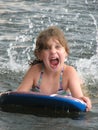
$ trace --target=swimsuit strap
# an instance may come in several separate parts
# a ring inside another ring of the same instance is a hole
[[[60,74],[60,84],[59,88],[57,92],[57,94],[62,95],[72,96],[70,95],[72,94],[68,92],[64,90],[63,89],[62,82],[63,76],[64,68],[63,68]],[[40,74],[40,79],[39,77],[38,83],[36,87],[35,86],[34,91],[39,92],[40,92],[40,85],[42,81],[42,77],[44,72],[44,66],[42,66],[42,70]],[[33,89],[32,89],[32,90],[33,90]]]
[[[40,89],[40,85],[42,81],[42,77],[44,72],[44,66],[42,66],[42,70],[40,74],[40,76],[37,87],[38,88]],[[60,85],[59,90],[62,90],[63,89],[62,84],[62,78],[64,69],[63,68],[60,74]]]
[[[42,64],[42,70],[40,74],[40,79],[39,77],[37,88],[41,89],[40,88],[40,85],[42,81],[42,77],[44,72],[44,68]]]
[[[60,74],[60,85],[59,90],[62,90],[63,89],[62,84],[62,80],[64,69],[65,68],[63,68]]]

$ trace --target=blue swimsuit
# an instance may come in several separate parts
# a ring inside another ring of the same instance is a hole
[[[63,95],[70,95],[69,92],[65,91],[62,86],[62,81],[63,69],[62,70],[60,74],[60,86],[56,94]],[[37,85],[32,88],[33,91],[40,92],[40,86],[42,79],[44,71],[44,70],[43,68],[40,74],[40,77]]]

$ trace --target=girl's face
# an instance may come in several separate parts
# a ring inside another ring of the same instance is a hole
[[[54,70],[58,70],[62,68],[64,64],[65,59],[67,56],[68,55],[66,51],[65,52],[65,48],[61,45],[57,39],[53,38],[51,38],[47,43],[47,47],[43,49],[39,55],[39,59],[42,60],[46,68],[48,68],[48,69],[53,71]]]

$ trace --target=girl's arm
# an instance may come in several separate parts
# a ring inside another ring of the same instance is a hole
[[[91,108],[92,107],[91,102],[89,98],[84,96],[81,88],[81,82],[79,77],[76,71],[73,67],[69,66],[67,71],[68,73],[68,87],[70,90],[73,97],[83,100],[87,105],[87,110],[88,112]]]
[[[18,88],[17,91],[22,92],[26,92],[30,91],[31,87],[32,89],[33,81],[33,71],[32,66],[31,66],[25,75],[22,82],[21,83]]]

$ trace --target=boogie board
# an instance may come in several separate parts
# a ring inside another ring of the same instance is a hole
[[[5,92],[0,94],[0,109],[4,111],[13,112],[31,113],[35,113],[39,114],[37,113],[43,114],[41,113],[46,114],[53,113],[62,115],[61,114],[65,115],[64,114],[66,113],[77,112],[85,112],[86,110],[86,104],[82,101],[78,99],[74,98],[70,96],[61,96],[56,94],[48,95],[44,95],[36,93],[31,93],[33,92],[28,93],[20,92],[16,92],[10,91],[12,92]]]

